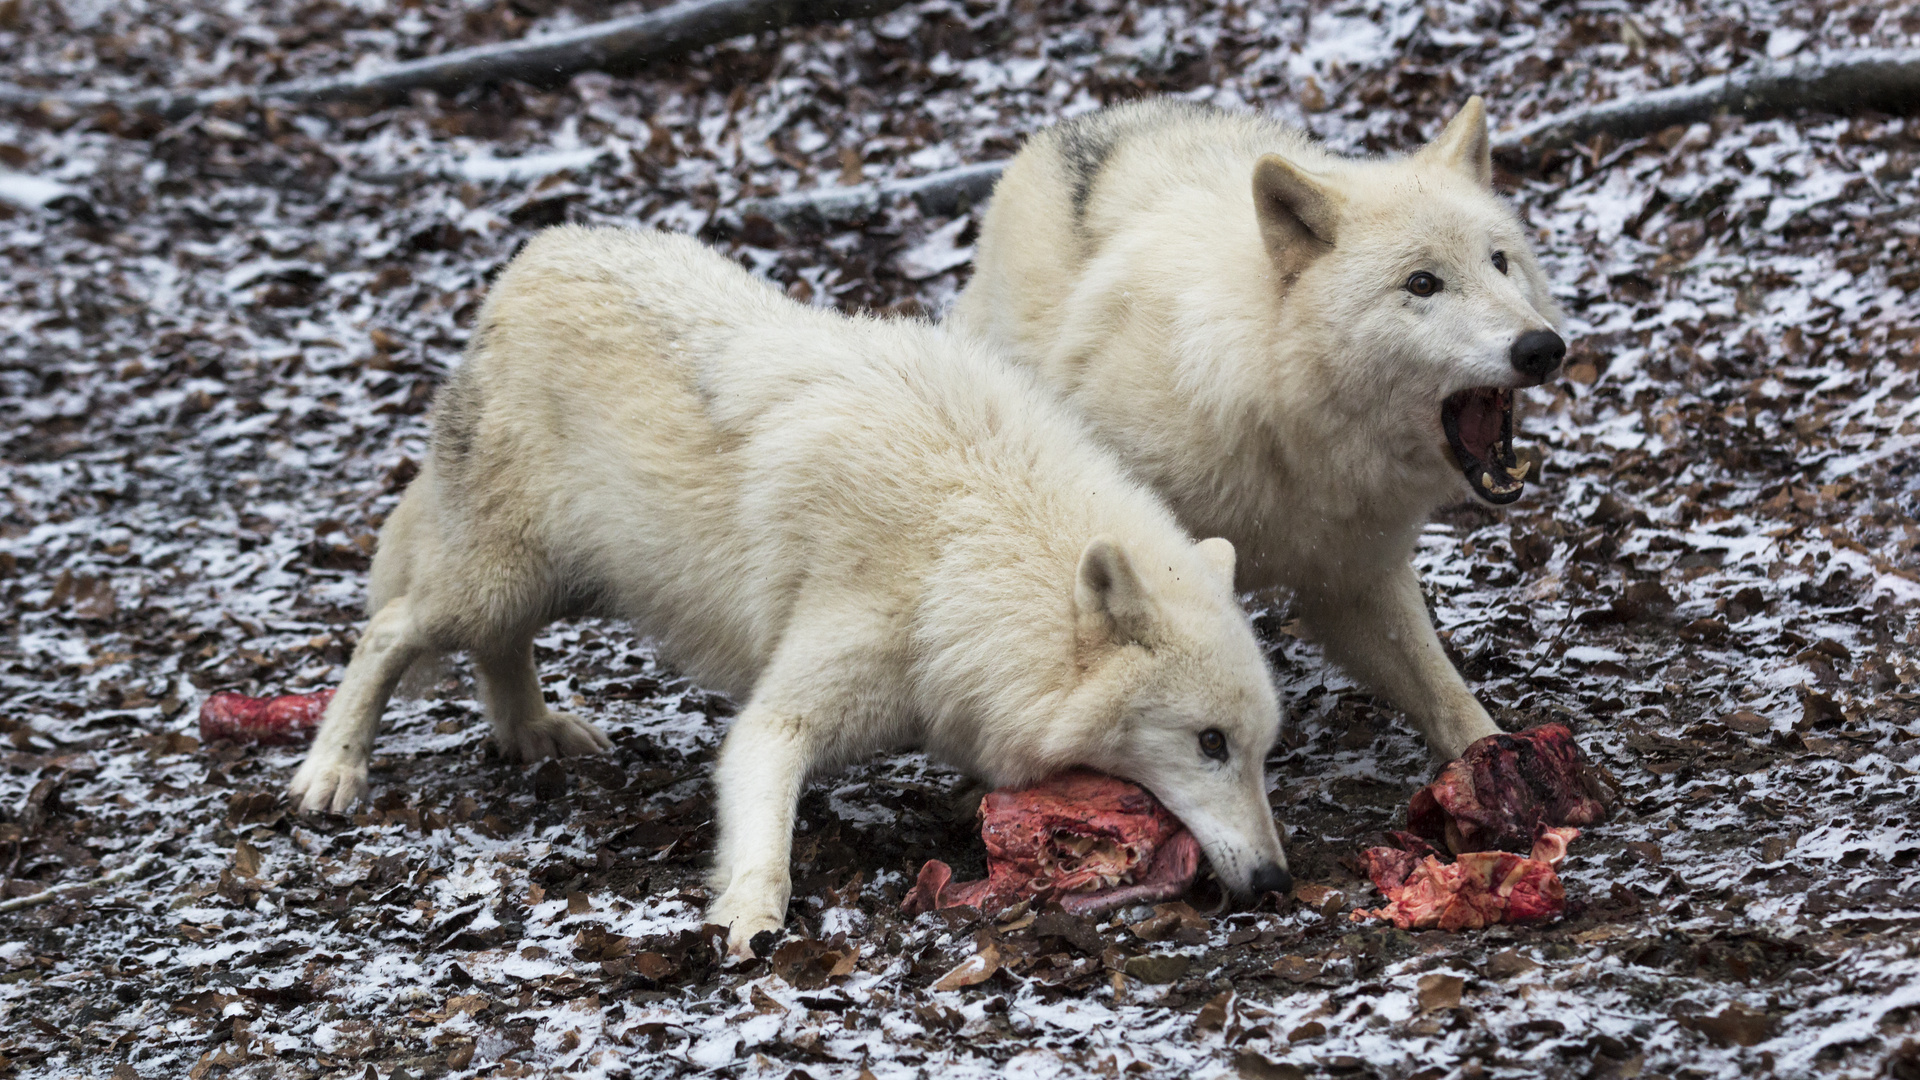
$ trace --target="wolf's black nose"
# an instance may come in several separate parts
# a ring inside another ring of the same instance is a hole
[[[1566,343],[1555,331],[1541,329],[1528,331],[1515,340],[1510,351],[1510,361],[1513,367],[1521,373],[1537,381],[1542,381],[1558,367],[1566,352]]]
[[[1292,891],[1293,881],[1288,870],[1276,864],[1268,863],[1255,869],[1251,878],[1251,886],[1253,893],[1257,896],[1270,892],[1277,892],[1285,895]]]

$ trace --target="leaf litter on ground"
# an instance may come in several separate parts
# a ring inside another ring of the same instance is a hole
[[[791,983],[766,960],[728,968],[701,920],[712,814],[705,777],[733,704],[686,683],[614,623],[556,625],[536,646],[546,691],[607,724],[611,755],[526,771],[490,758],[472,689],[459,675],[389,709],[369,805],[345,820],[300,820],[274,808],[300,750],[195,740],[195,713],[211,692],[309,693],[333,686],[355,638],[374,531],[426,454],[426,405],[463,345],[488,278],[535,228],[565,220],[695,230],[804,302],[843,309],[937,314],[964,282],[975,227],[900,206],[853,230],[787,240],[750,220],[724,235],[715,212],[748,198],[1003,158],[1042,124],[1148,91],[1273,110],[1349,153],[1411,150],[1477,91],[1501,125],[1729,70],[1754,57],[1916,44],[1920,23],[1895,5],[1662,0],[1624,8],[1375,1],[1300,5],[999,5],[923,0],[878,19],[741,39],[624,79],[589,74],[549,93],[511,85],[379,111],[225,109],[175,123],[51,108],[0,116],[0,164],[51,195],[0,204],[0,390],[5,399],[0,752],[0,893],[20,898],[149,863],[126,879],[9,913],[0,951],[0,1053],[26,1078],[123,1069],[138,1075],[534,1074],[1081,1075],[1380,1075],[1896,1075],[1920,1059],[1914,824],[1920,510],[1918,127],[1887,116],[1705,122],[1616,146],[1603,139],[1500,182],[1523,210],[1570,321],[1567,378],[1529,394],[1522,436],[1545,450],[1545,480],[1504,514],[1454,507],[1424,533],[1417,560],[1449,651],[1504,725],[1562,721],[1620,782],[1620,807],[1565,871],[1569,916],[1551,927],[1445,934],[1347,923],[1366,886],[1349,859],[1385,834],[1429,772],[1415,738],[1290,634],[1284,605],[1257,615],[1292,715],[1270,771],[1301,896],[1260,911],[1211,911],[1207,881],[1188,900],[1202,926],[1143,907],[1076,924],[895,913],[925,859],[960,859],[975,835],[949,772],[911,755],[863,764],[810,788],[800,808],[792,928],[809,945]],[[633,12],[636,5],[153,4],[0,6],[0,40],[16,80],[46,86],[179,87],[323,74]],[[1002,968],[972,987],[931,989],[986,944]],[[1425,1008],[1423,978],[1461,979],[1458,1007]]]

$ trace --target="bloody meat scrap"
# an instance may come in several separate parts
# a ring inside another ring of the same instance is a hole
[[[1514,735],[1500,734],[1481,739],[1411,799],[1408,831],[1389,834],[1398,847],[1371,847],[1361,858],[1369,877],[1390,902],[1385,908],[1353,912],[1352,920],[1386,919],[1403,928],[1477,929],[1492,924],[1534,922],[1556,917],[1565,911],[1564,887],[1555,873],[1579,827],[1605,821],[1614,794],[1605,774],[1586,760],[1565,725],[1547,724]]]
[[[977,882],[953,883],[951,867],[938,860],[927,861],[901,906],[906,914],[966,905],[992,915],[1024,900],[1060,902],[1070,913],[1096,915],[1128,903],[1161,901],[1183,894],[1197,872],[1200,851],[1196,840],[1150,793],[1137,785],[1088,770],[1070,770],[1023,789],[995,790],[981,803],[982,833],[988,852],[988,877]]]
[[[1353,912],[1352,921],[1374,918],[1392,921],[1398,928],[1478,929],[1498,923],[1529,923],[1557,917],[1565,910],[1565,891],[1556,871],[1578,829],[1542,827],[1540,837],[1527,857],[1504,851],[1463,852],[1450,864],[1433,855],[1419,856],[1407,851],[1384,847],[1370,848],[1363,857],[1370,877],[1390,902],[1385,908]]]
[[[265,745],[297,744],[312,740],[334,691],[330,689],[310,694],[285,695],[269,698],[256,698],[234,692],[215,693],[203,704],[199,717],[199,733],[203,743],[221,739]]]
[[[1526,852],[1535,841],[1540,826],[1586,826],[1605,821],[1614,797],[1603,773],[1587,761],[1564,724],[1543,724],[1517,734],[1495,734],[1472,743],[1460,759],[1448,764],[1436,780],[1415,794],[1409,806],[1408,831],[1456,854],[1492,850]]]

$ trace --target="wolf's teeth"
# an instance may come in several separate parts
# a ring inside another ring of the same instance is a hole
[[[1525,481],[1530,471],[1530,463],[1524,462],[1517,462],[1516,464],[1502,467],[1509,477],[1517,481]]]
[[[1481,477],[1481,486],[1488,491],[1495,490],[1497,486],[1497,482],[1492,472],[1483,470]]]

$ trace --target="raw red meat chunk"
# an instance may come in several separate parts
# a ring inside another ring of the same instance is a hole
[[[1398,847],[1374,847],[1361,856],[1368,875],[1389,902],[1387,908],[1354,911],[1352,920],[1386,919],[1403,928],[1477,929],[1491,924],[1534,922],[1559,916],[1565,909],[1564,887],[1555,872],[1579,828],[1606,820],[1614,795],[1605,774],[1586,760],[1564,725],[1547,723],[1515,735],[1499,734],[1474,742],[1459,760],[1449,763],[1435,781],[1417,792],[1409,804],[1409,831],[1389,834]]]
[[[1495,734],[1472,743],[1460,759],[1448,764],[1437,779],[1412,797],[1407,821],[1411,833],[1455,853],[1501,850],[1525,853],[1535,841],[1540,826],[1589,826],[1606,820],[1613,797],[1603,773],[1587,761],[1564,724],[1544,724],[1517,734]]]
[[[1363,857],[1370,877],[1390,902],[1385,908],[1354,911],[1351,920],[1384,919],[1403,929],[1480,929],[1492,924],[1537,922],[1557,917],[1565,910],[1565,890],[1555,871],[1579,829],[1544,827],[1528,858],[1504,851],[1464,852],[1452,863],[1394,848],[1370,848]]]
[[[988,794],[981,803],[982,835],[988,851],[988,877],[977,882],[953,883],[951,867],[937,859],[926,862],[901,907],[906,914],[965,905],[992,915],[1023,900],[1059,901],[1068,911],[1083,915],[1099,914],[1128,903],[1166,900],[1184,893],[1197,872],[1200,851],[1196,840],[1152,794],[1135,784],[1087,770],[1070,770],[1023,789],[1001,789]]]
[[[221,739],[265,745],[293,744],[306,742],[313,738],[334,691],[330,689],[310,694],[257,698],[233,692],[215,693],[203,704],[199,717],[199,733],[203,743]]]

